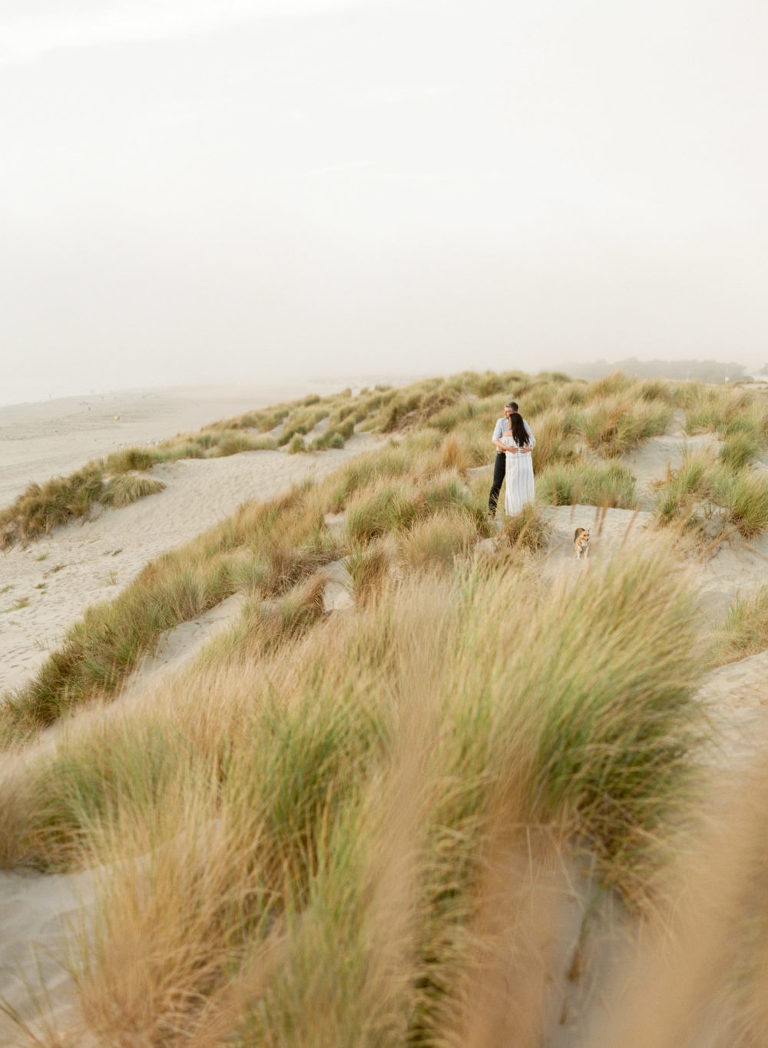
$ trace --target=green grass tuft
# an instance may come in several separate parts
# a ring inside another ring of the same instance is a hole
[[[738,598],[733,604],[725,621],[715,637],[714,656],[717,665],[733,662],[768,650],[768,586],[764,586],[749,598]]]
[[[166,485],[158,479],[147,477],[142,477],[123,473],[111,478],[100,497],[100,503],[117,508],[127,506],[142,498],[165,490]]]
[[[553,505],[565,505],[584,504],[603,507],[636,508],[635,480],[630,471],[617,463],[590,463],[583,460],[576,462],[561,463],[552,466],[536,478],[536,490],[538,499]]]

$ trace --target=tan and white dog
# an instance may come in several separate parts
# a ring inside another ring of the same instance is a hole
[[[589,555],[590,530],[579,527],[575,529],[574,540],[574,548],[577,559],[587,559]]]

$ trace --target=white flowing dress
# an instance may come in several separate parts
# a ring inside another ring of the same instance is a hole
[[[534,478],[531,453],[507,452],[505,456],[506,460],[505,473],[505,512],[509,515],[515,515],[521,512],[524,506],[534,500]],[[501,439],[502,443],[508,446],[518,446],[511,434],[505,433]],[[530,448],[536,443],[529,430]]]

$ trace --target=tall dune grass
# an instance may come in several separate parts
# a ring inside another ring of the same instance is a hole
[[[192,680],[101,724],[76,722],[55,755],[29,765],[12,802],[5,797],[4,824],[23,812],[12,861],[104,867],[95,926],[81,941],[76,975],[83,1018],[100,1043],[163,1045],[209,1043],[305,1045],[308,1028],[320,1045],[455,1043],[460,1003],[476,969],[471,943],[494,944],[487,925],[487,877],[502,848],[510,869],[547,868],[547,849],[530,848],[537,834],[566,853],[589,842],[603,878],[633,904],[640,904],[663,857],[664,829],[685,815],[692,795],[697,742],[703,727],[692,692],[700,670],[691,598],[663,553],[645,550],[548,591],[533,572],[474,566],[385,585],[378,599],[352,615],[316,623],[255,658],[200,670]],[[532,1025],[542,1024],[548,991],[523,995]],[[535,959],[524,951],[515,970],[521,991]],[[529,951],[536,941],[521,930],[511,949]],[[522,920],[530,895],[506,903]]]
[[[648,438],[665,432],[672,420],[672,407],[664,401],[650,401],[625,394],[618,396],[606,397],[595,401],[584,413],[582,426],[584,438],[588,446],[605,458],[615,458],[628,452]]]
[[[166,486],[163,482],[155,478],[138,476],[127,473],[114,476],[107,484],[100,497],[100,503],[118,508],[129,505],[141,498],[163,491]]]
[[[53,528],[70,520],[83,517],[102,493],[102,472],[98,469],[90,466],[65,478],[54,478],[43,485],[33,484],[6,509],[0,512],[0,549],[6,549],[18,543],[26,543],[50,532]]]
[[[687,431],[693,433],[704,431],[717,432],[724,438],[740,433],[745,435],[760,446],[764,446],[768,437],[768,413],[764,397],[751,391],[739,387],[705,386],[695,384],[687,392],[687,399],[685,404],[686,418],[685,422]]]
[[[592,463],[582,460],[553,464],[536,478],[537,497],[553,505],[571,505],[579,503],[606,507],[631,508],[636,507],[635,479],[627,468],[615,462],[605,463]]]
[[[737,598],[731,607],[725,620],[715,636],[714,649],[714,657],[718,664],[729,663],[768,650],[768,587],[764,586],[749,597]]]
[[[398,536],[401,556],[409,571],[418,571],[430,568],[450,569],[457,557],[467,556],[478,539],[477,521],[464,508],[452,509],[441,509]]]
[[[709,538],[736,533],[747,539],[753,538],[768,528],[768,481],[763,474],[745,467],[740,469],[731,467],[724,461],[714,462],[705,453],[688,454],[678,470],[670,474],[658,495],[656,517],[661,526],[675,525],[697,532]]]

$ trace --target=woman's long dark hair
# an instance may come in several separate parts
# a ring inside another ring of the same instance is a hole
[[[530,441],[521,416],[516,410],[510,416],[510,424],[511,434],[516,444],[520,447],[529,445]]]

